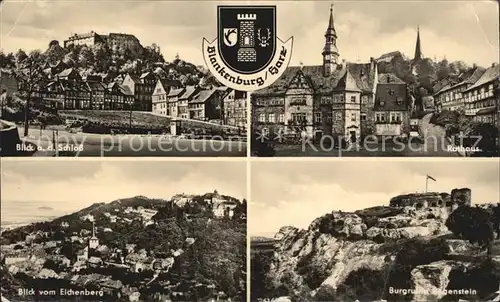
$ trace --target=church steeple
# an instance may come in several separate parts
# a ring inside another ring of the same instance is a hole
[[[336,44],[337,35],[334,27],[333,12],[333,3],[330,8],[330,14],[328,27],[325,34],[325,45],[322,53],[323,59],[324,76],[329,76],[335,69],[337,65],[337,61],[339,56],[338,50]]]
[[[415,52],[414,61],[418,61],[422,60],[421,44],[420,40],[419,27],[417,27],[417,36]]]

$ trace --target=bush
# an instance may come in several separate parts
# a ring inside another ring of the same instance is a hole
[[[386,274],[384,270],[374,270],[367,268],[361,268],[352,272],[351,272],[344,282],[338,287],[336,301],[353,301],[357,300],[362,301],[372,301],[379,300],[383,297],[383,293],[386,279]],[[331,300],[322,300],[325,301],[333,301]]]
[[[297,273],[303,277],[306,284],[310,289],[315,289],[319,287],[323,282],[330,274],[327,269],[319,266],[311,260],[314,258],[314,253],[312,253],[304,257],[299,260],[296,267]]]
[[[447,288],[447,291],[467,289],[473,289],[477,291],[477,295],[471,295],[473,294],[466,295],[450,294],[442,298],[443,301],[456,301],[460,299],[471,301],[484,301],[491,300],[490,295],[498,290],[498,285],[500,281],[500,275],[490,260],[487,260],[478,267],[464,270],[460,269],[455,269],[450,272],[449,279],[450,281]]]

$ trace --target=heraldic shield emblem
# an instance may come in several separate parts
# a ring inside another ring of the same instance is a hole
[[[277,80],[283,73],[289,64],[292,52],[293,36],[285,41],[281,40],[277,34],[276,6],[217,6],[217,36],[214,40],[203,39],[202,47],[204,60],[211,74],[223,85],[241,91],[253,91],[267,87]]]
[[[244,74],[253,74],[259,72],[269,65],[276,52],[276,6],[218,6],[218,34],[219,54],[227,66],[237,73]]]

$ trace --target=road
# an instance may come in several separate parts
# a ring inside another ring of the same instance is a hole
[[[424,139],[424,143],[427,149],[428,156],[438,157],[442,157],[459,156],[458,152],[448,151],[448,148],[453,146],[452,145],[449,140],[446,136],[446,132],[444,128],[440,126],[429,123],[433,114],[431,113],[424,116],[419,122],[419,132],[423,135]]]
[[[39,149],[33,156],[61,156],[96,157],[100,156],[125,157],[172,157],[245,157],[247,153],[247,146],[246,142],[237,141],[205,140],[199,140],[178,138],[156,135],[107,135],[80,133],[72,133],[65,131],[59,131],[57,144],[61,152],[55,152],[53,146],[53,139],[52,130],[48,130],[30,129],[27,138],[23,138],[23,129],[20,128],[20,137],[30,143],[37,145]]]

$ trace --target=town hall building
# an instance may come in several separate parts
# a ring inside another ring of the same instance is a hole
[[[325,35],[325,44],[321,53],[323,61],[323,65],[313,66],[289,66],[280,78],[270,86],[252,93],[252,123],[255,131],[266,133],[270,139],[281,133],[286,134],[298,134],[319,140],[323,135],[344,137],[353,143],[359,141],[363,125],[373,119],[373,115],[368,113],[366,108],[374,108],[374,97],[378,80],[377,62],[372,57],[368,63],[350,63],[340,59],[340,53],[336,45],[337,35],[334,25],[333,6],[330,10],[329,22]]]

